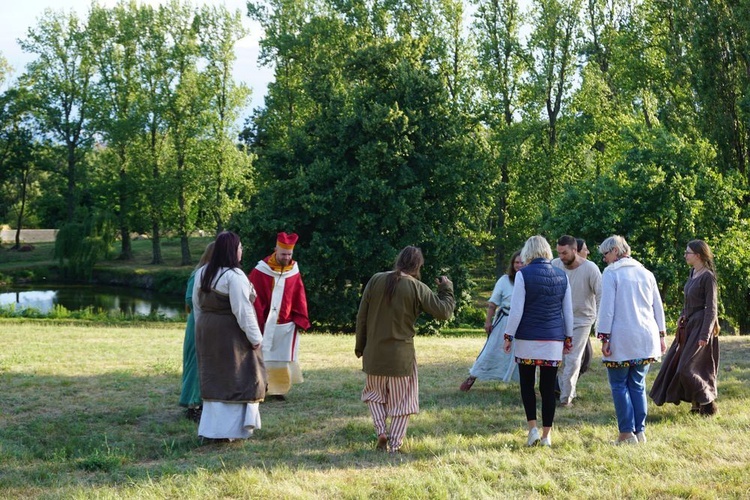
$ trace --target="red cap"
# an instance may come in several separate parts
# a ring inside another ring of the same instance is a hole
[[[277,236],[277,246],[284,249],[289,250],[293,250],[294,246],[298,239],[298,235],[294,233],[289,234],[284,232],[280,232]]]

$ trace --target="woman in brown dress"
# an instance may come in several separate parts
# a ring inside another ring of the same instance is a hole
[[[240,267],[242,248],[239,237],[233,232],[222,232],[216,239],[212,256],[209,263],[196,271],[193,295],[193,309],[195,313],[195,340],[203,407],[198,432],[199,436],[210,439],[244,439],[250,437],[254,430],[261,427],[259,403],[264,400],[267,382],[261,350],[262,336],[252,302],[255,297],[255,292],[246,275]]]
[[[692,267],[689,278],[684,286],[684,306],[678,325],[684,325],[684,332],[681,327],[664,359],[661,369],[656,378],[649,395],[658,407],[667,402],[678,404],[683,401],[692,403],[691,412],[709,416],[717,413],[717,376],[719,361],[717,302],[717,283],[713,255],[707,244],[701,240],[693,240],[688,243],[684,256],[686,263]]]

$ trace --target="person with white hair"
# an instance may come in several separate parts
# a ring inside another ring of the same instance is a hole
[[[602,360],[607,370],[620,434],[614,444],[636,444],[646,442],[645,428],[647,415],[646,378],[650,364],[658,361],[666,349],[664,338],[666,328],[663,306],[654,275],[641,264],[630,256],[631,248],[622,236],[615,235],[607,238],[598,247],[608,265],[602,275],[602,294],[596,328],[597,336],[602,342]]]

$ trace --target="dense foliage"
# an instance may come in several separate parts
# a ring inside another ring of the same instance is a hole
[[[750,330],[750,297],[747,212],[750,148],[750,7],[741,3],[682,0],[469,0],[399,0],[381,3],[356,0],[268,0],[248,3],[248,15],[262,25],[261,62],[275,69],[264,105],[249,118],[236,146],[234,125],[248,91],[228,78],[234,42],[246,33],[237,15],[175,1],[158,9],[122,2],[112,9],[94,6],[85,22],[67,14],[48,12],[30,32],[23,46],[39,57],[2,96],[0,146],[10,153],[0,156],[0,220],[56,226],[83,222],[106,208],[118,222],[123,257],[127,258],[130,231],[151,233],[157,263],[160,232],[173,231],[185,238],[193,230],[233,228],[242,234],[248,266],[269,253],[277,230],[297,231],[301,237],[296,249],[310,293],[311,314],[318,324],[350,328],[362,286],[374,272],[389,269],[398,250],[409,243],[421,246],[426,255],[425,281],[445,271],[455,280],[460,299],[459,322],[475,314],[465,297],[472,286],[466,268],[485,265],[487,275],[499,275],[508,256],[532,234],[544,234],[552,243],[563,232],[586,238],[592,246],[614,232],[626,236],[637,258],[655,272],[669,311],[678,312],[686,269],[681,253],[689,239],[704,238],[716,251],[724,320],[744,331]],[[0,78],[9,74],[0,60]]]

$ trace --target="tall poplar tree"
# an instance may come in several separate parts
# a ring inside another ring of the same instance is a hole
[[[204,192],[202,204],[213,220],[216,235],[224,230],[228,218],[249,200],[251,184],[251,158],[244,149],[237,147],[239,129],[236,125],[241,111],[249,101],[250,91],[246,85],[235,83],[232,73],[236,58],[234,50],[237,42],[249,34],[242,24],[240,12],[231,13],[226,8],[203,6],[199,13],[199,25],[200,53],[205,65],[202,73],[207,96],[206,120],[207,124],[206,137],[202,144],[201,160]]]
[[[64,148],[64,173],[67,183],[65,194],[66,204],[65,220],[70,223],[74,220],[78,194],[77,183],[80,166],[91,142],[93,131],[89,125],[92,116],[91,101],[91,87],[95,72],[86,24],[80,20],[76,14],[47,9],[35,26],[28,29],[27,36],[19,42],[23,50],[34,55],[36,59],[29,63],[21,82],[30,89],[34,111],[44,131]]]
[[[132,155],[136,140],[144,128],[146,119],[144,110],[138,59],[138,40],[143,34],[138,19],[137,5],[132,0],[129,4],[122,2],[110,9],[94,5],[89,15],[89,36],[92,47],[92,55],[97,74],[96,82],[92,89],[93,100],[92,105],[96,128],[101,134],[106,148],[111,149],[116,183],[116,215],[118,220],[121,244],[120,258],[126,260],[133,258],[130,234],[134,203],[134,193],[138,191],[131,172],[133,161]]]

